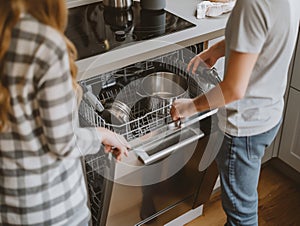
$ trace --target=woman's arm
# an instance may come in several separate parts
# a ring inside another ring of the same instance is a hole
[[[49,151],[58,156],[59,158],[68,157],[76,158],[88,154],[92,154],[98,152],[103,144],[105,147],[105,151],[114,153],[118,160],[120,158],[122,153],[127,154],[128,143],[123,137],[104,128],[80,128],[78,122],[78,111],[76,94],[73,89],[71,76],[70,73],[67,53],[63,48],[57,47],[57,49],[47,49],[47,51],[43,51],[43,57],[47,56],[47,70],[42,73],[37,85],[38,88],[37,97],[39,105],[40,122],[43,129],[43,138],[49,149]]]

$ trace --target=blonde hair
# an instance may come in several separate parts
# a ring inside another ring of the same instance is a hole
[[[8,114],[10,107],[10,95],[8,90],[5,86],[5,77],[3,74],[5,56],[11,42],[11,38],[12,30],[18,21],[19,21],[20,15],[24,10],[33,16],[40,22],[50,26],[58,31],[64,39],[68,50],[69,58],[70,70],[72,77],[74,89],[78,87],[76,80],[77,69],[75,62],[77,56],[77,52],[75,47],[69,39],[64,34],[67,23],[67,8],[64,0],[0,0],[0,47],[1,45],[0,52],[0,131],[4,131],[8,123]]]

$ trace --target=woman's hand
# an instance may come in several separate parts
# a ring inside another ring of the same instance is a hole
[[[131,148],[129,144],[124,137],[105,128],[101,127],[98,128],[98,130],[102,139],[102,144],[104,145],[105,149],[104,149],[106,153],[112,152],[114,156],[115,156],[117,160],[121,160],[122,153],[123,154],[126,156],[128,156],[128,149],[130,149]]]
[[[193,115],[197,113],[197,110],[193,99],[188,99],[182,98],[184,99],[178,99],[173,102],[170,112],[171,116],[174,121],[177,121],[178,119],[182,119]]]

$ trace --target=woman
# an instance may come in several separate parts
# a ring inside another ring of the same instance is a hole
[[[74,61],[76,54],[75,48],[64,35],[64,31],[67,21],[67,12],[65,1],[59,0],[0,0],[0,69],[1,73],[0,92],[0,225],[87,225],[89,218],[89,212],[86,204],[87,196],[80,160],[81,156],[90,153],[96,153],[100,148],[102,142],[107,152],[114,150],[116,156],[119,160],[122,153],[127,154],[128,143],[123,137],[103,128],[86,129],[78,127],[76,94],[80,94],[76,79],[76,67]]]
[[[177,120],[211,108],[217,108],[225,106],[225,111],[219,111],[219,126],[224,135],[224,141],[216,159],[220,174],[222,194],[222,204],[227,216],[227,225],[258,225],[257,210],[258,206],[257,189],[260,170],[261,159],[267,146],[271,144],[279,128],[284,105],[283,98],[286,86],[289,63],[292,56],[299,25],[299,2],[295,0],[279,1],[268,0],[264,1],[258,0],[237,0],[226,26],[225,35],[225,40],[218,43],[193,58],[188,66],[188,70],[196,71],[199,64],[203,61],[211,67],[220,57],[225,56],[225,72],[224,79],[220,84],[205,95],[199,96],[193,99],[182,99],[175,101],[171,109],[171,114],[174,120]]]

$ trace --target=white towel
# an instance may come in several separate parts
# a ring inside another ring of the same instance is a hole
[[[225,3],[221,2],[201,1],[203,2],[197,4],[197,19],[205,18],[205,16],[212,17],[216,17],[221,15],[221,14],[230,12],[233,8],[235,4],[236,1],[234,0],[230,0],[232,1],[224,2]]]

